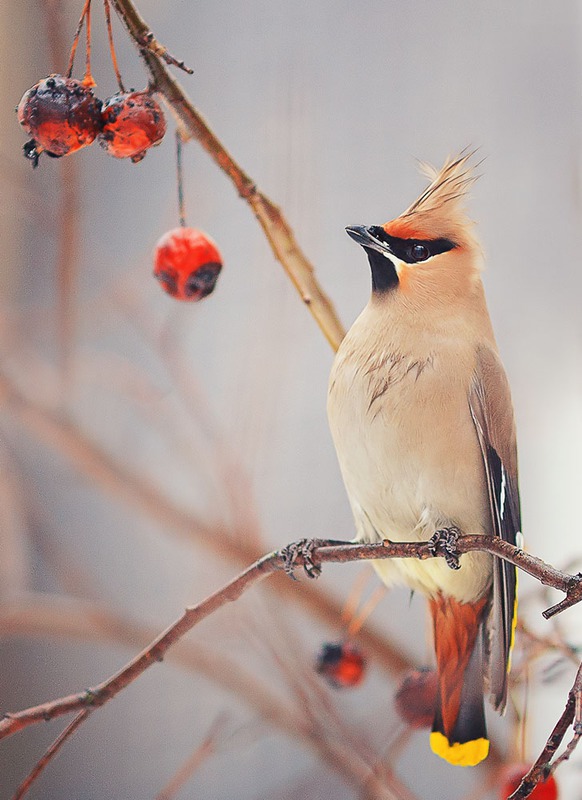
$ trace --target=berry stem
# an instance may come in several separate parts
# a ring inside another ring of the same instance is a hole
[[[125,93],[125,88],[121,76],[117,60],[114,44],[109,0],[104,0],[104,4],[106,23],[109,42],[110,51],[113,67],[120,91]]]
[[[91,0],[86,0],[83,10],[76,29],[70,53],[68,66],[66,75],[67,79],[71,77],[73,68],[74,60],[81,32],[90,4]]]
[[[86,7],[86,66],[85,75],[82,82],[86,87],[94,87],[96,84],[91,72],[91,0],[87,0]]]
[[[179,222],[181,227],[186,227],[185,212],[185,203],[183,187],[183,175],[182,152],[182,145],[183,141],[180,133],[178,129],[176,129],[176,157],[177,179],[178,203]]]

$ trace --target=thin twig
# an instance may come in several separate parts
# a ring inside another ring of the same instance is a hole
[[[215,720],[204,740],[199,744],[161,791],[156,796],[155,800],[174,800],[175,796],[190,779],[205,761],[216,752],[218,737],[222,735],[225,721],[224,715]]]
[[[13,796],[12,800],[21,800],[28,792],[36,780],[59,751],[65,743],[88,717],[91,713],[90,709],[85,709],[80,712],[53,742],[45,752],[41,758],[35,765],[33,769],[20,785]]]
[[[182,88],[169,72],[159,55],[149,49],[141,51],[150,73],[153,88],[162,95],[186,133],[198,141],[219,167],[230,179],[241,197],[249,204],[262,228],[276,258],[281,264],[333,349],[337,349],[345,332],[333,306],[316,279],[312,265],[300,248],[288,223],[280,210],[268,197],[258,190],[254,182],[237,163],[209,127]],[[148,25],[141,17],[131,0],[111,0],[132,38],[142,47],[144,39],[151,35]]]
[[[556,634],[548,636],[543,636],[532,631],[521,618],[517,623],[517,629],[520,634],[538,647],[541,655],[550,651],[556,651],[561,654],[564,658],[577,665],[580,663],[578,648],[569,644]]]
[[[88,87],[94,87],[96,83],[92,75],[91,66],[91,38],[92,34],[91,27],[91,0],[89,0],[87,7],[86,18],[86,63],[85,74],[83,80],[83,84]]]
[[[153,33],[141,18],[135,7],[124,4],[118,4],[115,0],[111,0],[118,14],[126,26],[132,26],[132,37],[140,50],[145,51],[161,59],[168,65],[177,67],[188,74],[193,74],[193,70],[184,63],[184,61],[176,59],[161,43],[156,40]]]
[[[104,6],[107,32],[112,63],[120,92],[125,92],[125,88],[122,79],[118,64],[114,43],[110,9],[110,0],[104,0]]]
[[[75,56],[83,24],[87,13],[90,6],[91,0],[86,0],[75,33],[70,53],[66,77],[70,78],[72,74]]]

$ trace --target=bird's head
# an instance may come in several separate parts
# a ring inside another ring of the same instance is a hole
[[[472,232],[472,223],[464,211],[464,200],[468,189],[476,179],[469,161],[474,154],[465,152],[454,159],[449,159],[439,171],[427,165],[422,165],[423,172],[432,180],[417,200],[400,216],[382,225],[346,227],[347,233],[365,249],[371,266],[373,297],[379,299],[397,294],[416,304],[424,299],[434,303],[438,299],[447,302],[468,294],[478,284],[481,261],[480,248]]]

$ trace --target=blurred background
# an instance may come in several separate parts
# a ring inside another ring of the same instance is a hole
[[[51,72],[64,70],[82,2],[0,3],[1,182],[0,511],[0,711],[13,711],[95,685],[127,662],[151,637],[261,554],[301,537],[352,538],[352,523],[326,422],[325,397],[332,352],[273,256],[247,205],[194,141],[183,150],[188,223],[205,230],[219,243],[225,266],[214,294],[199,305],[180,304],[164,294],[152,275],[152,251],[158,237],[178,223],[172,124],[164,142],[137,165],[110,158],[96,145],[57,162],[44,157],[34,173],[20,152],[26,137],[12,112],[24,91]],[[368,300],[369,274],[365,257],[343,232],[346,224],[379,224],[401,213],[425,186],[414,158],[437,164],[467,145],[480,147],[481,174],[469,203],[487,256],[486,289],[499,345],[512,384],[518,424],[524,528],[528,549],[557,566],[577,571],[582,440],[581,298],[581,4],[419,2],[329,2],[139,0],[138,7],[161,42],[195,71],[178,79],[232,154],[283,211],[347,327]],[[314,671],[321,644],[342,640],[345,598],[365,604],[377,584],[368,566],[329,565],[316,585],[275,578],[197,626],[182,646],[91,717],[33,787],[30,798],[86,800],[191,797],[238,800],[352,798],[487,800],[502,797],[502,764],[535,758],[563,708],[575,671],[581,611],[571,609],[554,623],[541,623],[540,610],[557,599],[523,578],[523,630],[519,638],[512,701],[527,725],[520,724],[512,707],[504,720],[490,719],[496,752],[481,768],[457,770],[429,753],[427,730],[414,731],[398,716],[393,696],[408,669],[431,663],[423,601],[397,588],[384,597],[367,620],[358,641],[369,662],[365,678],[355,689],[333,690]],[[8,798],[66,722],[60,719],[27,729],[0,744],[0,794]],[[101,99],[116,91],[100,3],[94,3],[94,71]],[[118,54],[126,85],[142,88],[148,79],[136,51],[114,17]],[[562,798],[582,798],[578,757],[558,772]],[[83,53],[80,49],[75,76],[82,77]]]

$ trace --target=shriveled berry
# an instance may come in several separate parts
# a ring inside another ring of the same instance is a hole
[[[213,290],[222,267],[222,258],[213,240],[202,231],[187,227],[180,227],[169,231],[160,238],[155,248],[154,257],[154,274],[166,292],[176,299],[187,301],[198,301],[210,294]]]
[[[324,677],[335,688],[351,688],[360,684],[365,674],[366,666],[366,661],[362,651],[354,644],[346,641],[335,643],[324,643],[317,659],[316,671]]]
[[[120,92],[107,99],[102,105],[102,130],[99,136],[100,145],[111,155],[117,158],[130,158],[134,164],[141,161],[150,147],[160,143],[166,131],[166,122],[162,109],[148,90],[136,92]]]
[[[530,767],[526,764],[515,764],[508,767],[503,773],[501,787],[500,800],[505,800],[517,789],[520,784],[522,779],[528,772]],[[546,780],[536,785],[529,796],[530,800],[558,800],[558,789],[556,781],[552,774]]]
[[[436,671],[424,668],[412,670],[406,673],[394,697],[395,708],[401,718],[409,725],[414,728],[429,728],[433,724],[436,705],[437,691],[437,678]]]
[[[24,146],[25,155],[35,162],[43,149],[51,157],[61,157],[91,144],[99,133],[101,125],[101,101],[93,95],[92,89],[75,79],[55,74],[47,77],[25,92],[17,108],[18,119],[21,125],[33,139]]]

